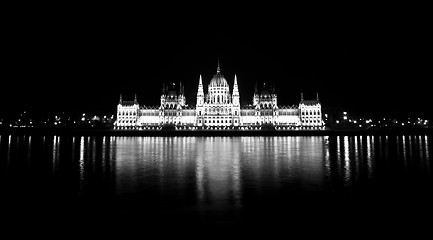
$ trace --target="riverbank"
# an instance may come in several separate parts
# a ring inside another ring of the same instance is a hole
[[[122,130],[100,129],[81,129],[29,128],[9,128],[7,129],[0,129],[0,134],[5,135],[62,135],[85,136],[338,136],[342,135],[346,136],[367,135],[433,135],[433,129],[427,128],[401,129],[379,129],[369,130],[337,129],[315,130],[274,130],[270,131],[260,130],[222,130],[218,131],[212,130],[174,130],[170,131],[158,130]]]

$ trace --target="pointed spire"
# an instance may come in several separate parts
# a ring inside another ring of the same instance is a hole
[[[235,73],[234,80],[233,91],[233,95],[239,95],[237,80],[237,77]]]
[[[219,56],[218,59],[218,64],[217,69],[217,73],[220,73],[220,67]]]
[[[254,94],[258,94],[257,81],[255,83]]]
[[[122,104],[122,94],[120,94],[119,104]]]
[[[137,94],[135,92],[134,99],[134,104],[137,104],[138,103],[137,98]]]
[[[204,96],[203,87],[202,81],[202,77],[200,73],[200,75],[198,89],[197,95],[200,96]]]
[[[204,102],[204,96],[202,80],[202,76],[200,73],[199,82],[197,94],[197,104],[198,106],[202,106]]]
[[[319,95],[317,91],[316,96],[316,100],[319,101]]]
[[[301,101],[305,100],[304,99],[303,96],[303,92],[301,92]]]

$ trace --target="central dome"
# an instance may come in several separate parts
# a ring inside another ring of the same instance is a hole
[[[222,74],[218,73],[216,74],[215,74],[211,81],[209,86],[212,87],[227,87],[229,86],[226,80]]]
[[[229,87],[229,86],[226,80],[222,74],[220,73],[220,69],[219,64],[218,62],[217,72],[212,79],[209,85],[211,87]]]

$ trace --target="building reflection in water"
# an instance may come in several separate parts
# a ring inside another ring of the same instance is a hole
[[[28,136],[27,149],[27,165],[30,165],[31,164],[31,160],[32,144],[32,136]]]
[[[7,156],[7,168],[5,169],[8,169],[10,165],[10,158],[12,146],[11,145],[11,140],[12,136],[10,135],[9,134],[8,141]]]
[[[349,138],[348,136],[344,136],[344,142],[343,140],[344,148],[344,152],[343,150],[344,158],[344,180],[345,184],[350,186],[351,182],[351,161],[349,147]],[[353,152],[352,153],[353,155]]]
[[[367,139],[367,154],[366,152],[367,158],[367,167],[368,179],[372,179],[373,165],[374,158],[375,156],[374,154],[375,150],[374,137],[370,136],[368,136]]]
[[[324,190],[325,185],[326,173],[329,169],[330,154],[324,137],[175,137],[169,138],[159,137],[119,137],[115,139],[116,151],[114,160],[115,172],[116,196],[140,196],[144,198],[157,196],[159,202],[182,201],[190,202],[193,193],[197,210],[203,213],[227,211],[236,214],[243,205],[245,195],[255,195],[259,198],[268,194],[278,194],[291,188],[303,189],[311,192]]]
[[[431,173],[430,155],[430,143],[429,145],[430,141],[429,142],[430,137],[428,136],[424,136],[424,141],[423,141],[425,148],[424,147],[425,156],[425,160],[428,172],[429,173]]]
[[[141,199],[147,203],[157,203],[169,206],[178,205],[186,206],[184,211],[194,210],[205,214],[211,212],[222,212],[238,214],[240,209],[254,201],[266,201],[267,196],[282,196],[290,198],[305,194],[309,195],[335,189],[343,189],[352,188],[375,181],[379,175],[392,168],[400,173],[417,170],[422,174],[431,174],[431,136],[371,136],[289,137],[100,137],[78,136],[74,137],[60,136],[19,136],[3,135],[0,139],[0,154],[5,171],[9,174],[17,172],[24,166],[34,165],[40,174],[47,173],[59,180],[72,176],[66,184],[73,185],[78,194],[83,195],[102,192],[119,198],[130,197]]]
[[[58,168],[59,152],[59,142],[60,137],[58,136],[53,136],[53,141],[52,158],[52,170],[53,174],[57,173]]]
[[[79,194],[81,195],[83,191],[85,169],[84,167],[85,161],[84,157],[85,151],[85,147],[84,136],[82,136],[80,137],[79,154]]]

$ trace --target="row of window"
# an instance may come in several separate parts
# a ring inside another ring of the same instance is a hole
[[[274,104],[272,103],[261,103],[259,104],[261,108],[269,108],[273,107]]]
[[[173,103],[175,104],[166,104],[164,108],[167,109],[172,109],[177,108],[177,103]]]
[[[159,116],[159,112],[153,112],[151,113],[141,113],[140,116]]]
[[[320,112],[315,110],[311,111],[302,111],[301,114],[304,115],[320,115]]]
[[[206,113],[222,113],[220,112],[225,113],[231,113],[231,109],[229,108],[205,108],[204,111]],[[235,111],[235,115],[237,112],[238,111]],[[201,110],[199,114],[201,115]]]
[[[283,111],[285,112],[279,112],[279,116],[294,116],[298,115],[298,112],[294,111],[290,112]]]
[[[118,123],[123,124],[132,124],[136,122],[135,120],[119,120]]]
[[[209,101],[213,103],[215,102],[218,103],[230,103],[230,99],[229,97],[219,96],[221,95],[218,95],[214,96],[210,96],[206,99]]]
[[[229,90],[221,89],[223,90],[219,89],[211,89],[210,88],[209,93],[218,94],[225,94],[230,95],[230,91]]]
[[[135,116],[136,114],[136,112],[132,112],[126,111],[124,112],[119,112],[119,116]]]
[[[311,116],[306,115],[302,116],[302,119],[321,119],[321,117],[322,116],[318,115],[313,116],[315,115]]]
[[[134,119],[138,116],[132,115],[126,115],[124,116],[120,116],[117,118],[122,119]]]
[[[204,122],[205,124],[210,123],[230,123],[231,125],[232,121],[233,120],[204,120]],[[238,123],[238,121],[236,120],[234,120],[234,123]],[[202,123],[202,120],[200,120],[197,122]]]
[[[164,111],[163,115],[166,116],[178,116],[177,112],[169,111]]]
[[[321,123],[321,121],[319,120],[302,120],[302,123]]]
[[[222,123],[231,124],[232,122],[232,120],[205,120],[203,121],[201,120],[197,121],[201,124],[203,122],[206,124],[215,123],[220,124],[218,123],[224,124]],[[319,120],[302,120],[302,123],[305,124],[319,124],[322,122]],[[123,120],[119,121],[118,120],[118,124],[135,124],[136,122],[137,121],[129,120]],[[269,119],[262,122],[265,123],[272,123],[272,122],[276,123],[276,121],[273,121]],[[168,119],[166,119],[165,122],[173,122],[173,118],[168,121]],[[256,120],[256,124],[261,124],[261,122],[257,121]],[[238,120],[234,120],[235,125],[237,122],[238,124]]]
[[[204,118],[209,119],[231,119],[231,116],[207,116]]]

